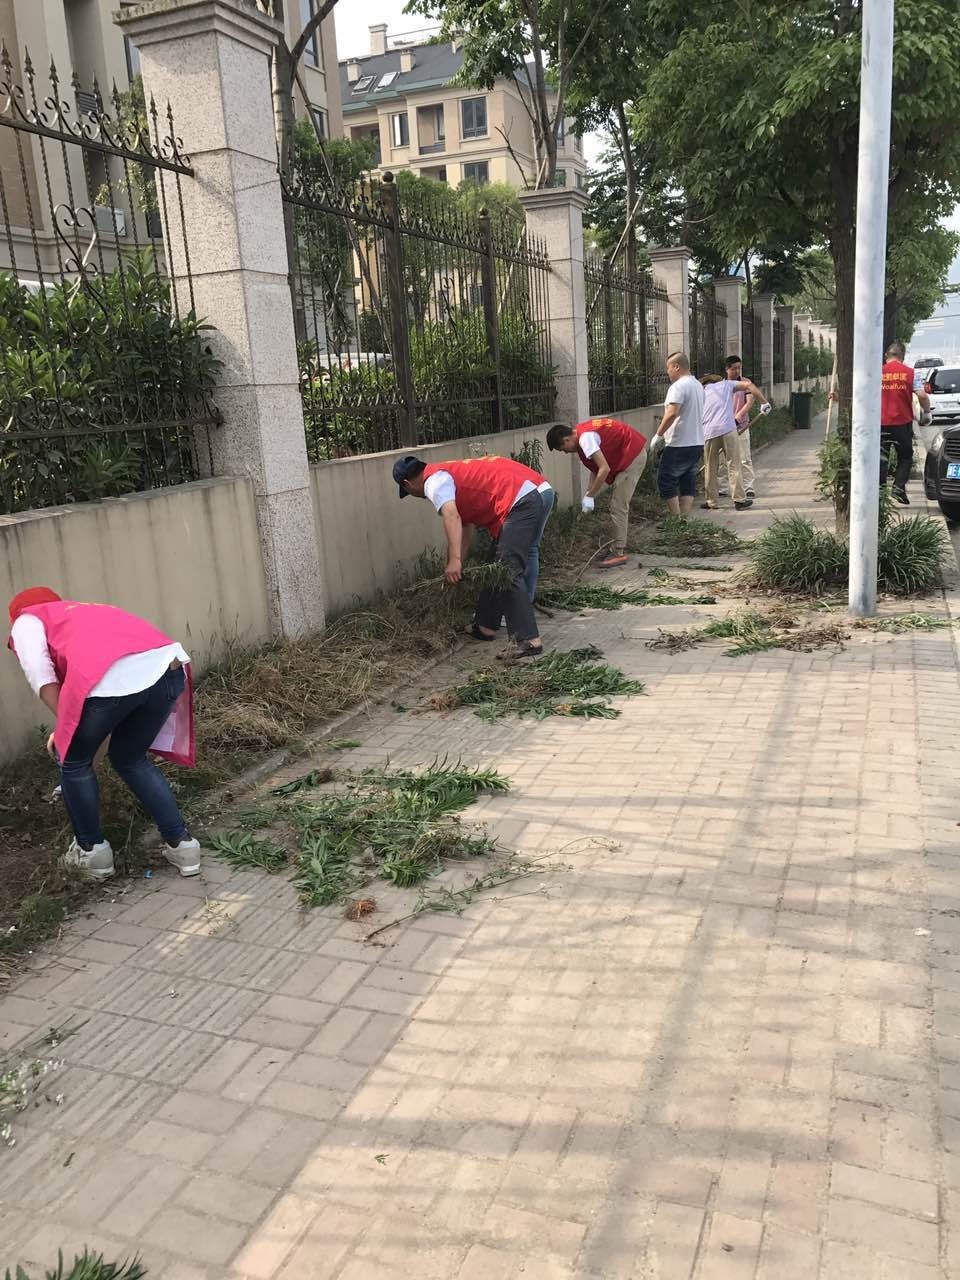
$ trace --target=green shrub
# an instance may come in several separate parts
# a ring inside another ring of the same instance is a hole
[[[942,524],[922,516],[912,518],[893,522],[880,536],[878,555],[878,583],[881,589],[900,595],[921,593],[940,586],[941,580],[941,561],[950,544]]]
[[[778,520],[755,542],[752,551],[754,581],[762,588],[815,595],[847,584],[849,568],[849,547],[847,542],[796,513],[789,518]],[[878,587],[893,594],[908,595],[926,591],[939,585],[941,559],[949,543],[941,525],[922,516],[891,522],[889,504],[881,503],[881,526],[878,551]]]
[[[758,538],[752,550],[754,576],[760,586],[786,591],[816,594],[843,584],[847,577],[848,555],[847,547],[830,532],[819,528],[797,513],[787,518],[775,520],[768,530]]]

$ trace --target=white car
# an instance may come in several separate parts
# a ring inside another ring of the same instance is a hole
[[[930,397],[932,420],[935,425],[950,424],[960,422],[960,367],[952,366],[942,366],[928,369],[926,373],[924,387]]]

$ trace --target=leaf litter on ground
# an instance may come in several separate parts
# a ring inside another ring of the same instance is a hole
[[[593,645],[566,651],[549,653],[540,659],[480,668],[471,672],[466,682],[433,693],[422,710],[447,711],[466,706],[472,707],[479,718],[492,722],[510,714],[538,719],[554,716],[613,719],[619,717],[620,710],[610,705],[611,698],[618,695],[630,696],[643,693],[645,687],[642,681],[627,678],[620,669],[601,661],[603,652]]]

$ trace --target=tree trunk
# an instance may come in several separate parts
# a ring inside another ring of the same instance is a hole
[[[899,295],[897,289],[893,288],[884,298],[883,340],[885,353],[893,341],[898,338]]]
[[[636,199],[636,169],[625,106],[618,103],[619,136],[625,176],[625,231],[624,258],[625,274],[630,280],[635,279],[637,272],[637,239],[633,216]],[[630,350],[634,346],[636,323],[636,295],[628,288],[624,300],[624,348]]]

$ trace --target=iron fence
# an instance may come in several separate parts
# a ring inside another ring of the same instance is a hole
[[[84,90],[74,73],[66,86],[52,63],[43,85],[28,55],[24,55],[21,75],[5,45],[0,52],[0,511],[6,513],[181,483],[211,469],[209,429],[219,418],[209,399],[218,368],[196,314],[185,224],[183,184],[192,180],[192,170],[176,133],[172,113],[144,100],[139,81],[123,94],[114,87],[106,100],[96,82]],[[175,254],[176,280],[168,278],[166,259]]]
[[[669,383],[665,371],[668,297],[646,272],[634,275],[614,269],[610,259],[592,255],[585,258],[584,269],[587,297],[587,315],[590,409],[591,415],[605,415],[662,401]]]
[[[783,384],[787,379],[785,358],[786,332],[784,323],[776,317],[773,326],[773,384]]]
[[[691,280],[689,291],[689,314],[691,371],[697,378],[709,374],[723,375],[726,352],[725,331],[726,307],[717,300],[713,290]]]
[[[741,353],[743,372],[745,376],[761,386],[763,378],[763,329],[761,317],[756,314],[751,304],[741,309]]]
[[[549,338],[548,283],[549,262],[543,245],[508,217],[494,219],[484,212],[474,215],[443,197],[407,202],[389,173],[380,181],[335,175],[322,158],[301,165],[283,184],[284,203],[295,224],[294,307],[308,452],[312,461],[491,433],[553,419],[555,390]]]

